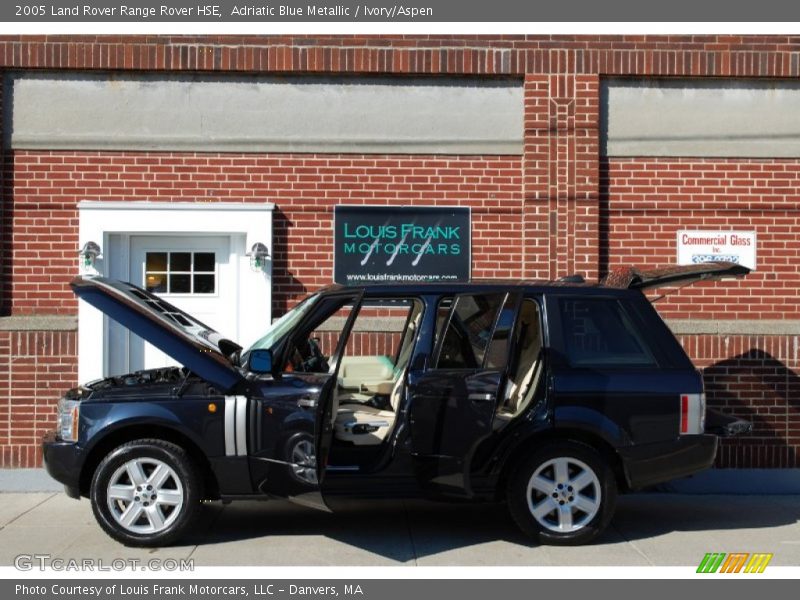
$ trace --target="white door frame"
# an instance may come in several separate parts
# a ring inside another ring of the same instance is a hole
[[[245,245],[236,252],[239,286],[237,303],[238,317],[242,338],[236,341],[246,347],[257,339],[260,334],[271,322],[271,306],[272,260],[267,260],[262,270],[255,273],[250,267],[250,259],[244,254],[257,242],[264,243],[272,255],[272,214],[275,206],[271,203],[243,204],[211,202],[197,203],[89,201],[82,201],[78,203],[79,223],[79,248],[89,241],[98,242],[103,253],[111,251],[111,236],[121,236],[149,234],[160,235],[171,233],[205,235],[230,234],[233,244],[237,239]],[[78,317],[78,379],[83,382],[103,377],[107,373],[106,330],[102,313],[84,302],[79,302]],[[108,275],[108,262],[128,258],[105,255],[95,261],[94,270],[97,274]]]

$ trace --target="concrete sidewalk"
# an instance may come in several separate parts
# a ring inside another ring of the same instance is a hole
[[[613,524],[596,544],[586,547],[564,548],[531,545],[515,528],[502,505],[458,505],[394,502],[331,515],[283,502],[246,502],[208,505],[198,530],[180,546],[154,550],[126,548],[107,537],[95,522],[88,500],[75,501],[58,492],[0,493],[0,565],[12,565],[16,555],[49,553],[53,558],[72,559],[94,557],[109,561],[115,558],[193,558],[196,566],[221,565],[491,565],[495,566],[526,565],[686,566],[698,564],[706,552],[774,552],[771,565],[800,565],[800,496],[742,496],[642,493],[621,497]]]

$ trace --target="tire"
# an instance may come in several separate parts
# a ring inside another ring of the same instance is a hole
[[[167,546],[177,540],[189,530],[200,512],[203,495],[203,481],[196,466],[185,450],[176,444],[156,439],[141,439],[128,442],[111,451],[99,464],[92,478],[90,496],[93,512],[98,523],[109,536],[128,546],[147,547]]]
[[[566,441],[554,443],[540,448],[521,462],[508,480],[507,501],[511,516],[522,531],[540,543],[554,545],[579,545],[591,542],[606,528],[613,514],[616,502],[617,491],[615,477],[608,463],[593,447],[577,442]]]

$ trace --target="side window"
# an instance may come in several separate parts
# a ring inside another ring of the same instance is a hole
[[[335,353],[339,344],[341,333],[354,309],[352,300],[348,299],[323,298],[316,304],[320,311],[315,323],[303,324],[306,329],[294,331],[286,350],[286,354],[283,368],[284,372],[304,372],[327,373],[330,368],[329,360]]]
[[[524,298],[519,313],[514,339],[514,351],[509,366],[509,376],[503,401],[498,408],[499,414],[511,417],[518,415],[529,405],[535,394],[543,371],[541,357],[543,342],[541,320],[541,314],[537,300],[530,298]]]
[[[503,293],[480,295],[468,295],[458,296],[455,300],[455,305],[449,313],[449,320],[441,322],[447,324],[441,339],[441,343],[436,368],[445,369],[475,369],[483,366],[497,317],[506,297]]]
[[[559,303],[563,338],[568,360],[572,366],[631,366],[638,367],[655,366],[657,363],[644,338],[638,330],[629,313],[620,301],[601,298],[560,298]]]
[[[402,377],[410,361],[422,313],[422,303],[415,299],[394,298],[377,300],[369,299],[364,301],[356,317],[344,350],[339,370],[340,386],[347,389],[362,389],[366,391],[377,391],[377,386],[381,383],[390,384],[389,388]],[[340,335],[342,327],[333,322],[335,335]]]
[[[319,318],[303,330],[294,334],[289,345],[284,371],[328,373],[331,367],[331,358],[341,348],[340,378],[346,378],[347,387],[359,388],[364,381],[394,381],[405,371],[411,356],[422,311],[422,304],[419,300],[408,298],[365,299],[360,305],[347,339],[343,339],[343,332],[355,309],[352,299],[340,300],[323,298],[320,303],[330,302],[330,310],[326,312],[323,305]]]
[[[515,338],[515,352],[512,358],[510,372],[512,380],[523,379],[533,367],[535,362],[539,358],[543,344],[541,321],[541,315],[538,302],[531,298],[525,298],[520,311]]]
[[[505,370],[508,360],[509,343],[514,325],[514,319],[519,300],[519,294],[507,294],[494,331],[491,340],[487,349],[484,364],[487,369]]]

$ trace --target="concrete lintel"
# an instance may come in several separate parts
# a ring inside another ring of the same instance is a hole
[[[406,317],[361,317],[356,320],[353,330],[355,332],[376,332],[380,333],[391,332],[402,332],[406,321]],[[330,318],[315,330],[321,332],[342,332],[347,320],[343,317],[335,316]]]
[[[155,211],[159,210],[172,211],[240,211],[244,212],[265,211],[273,211],[275,207],[274,203],[259,203],[247,202],[243,203],[225,202],[162,202],[146,200],[122,201],[83,200],[78,202],[78,210],[98,210],[107,211],[112,210],[137,211]]]
[[[45,315],[34,315],[30,316],[12,316],[0,317],[0,331],[72,331],[77,330],[77,316]]]
[[[318,153],[322,147],[326,153],[359,154],[440,154],[448,155],[469,154],[518,155],[523,153],[522,141],[486,138],[442,140],[399,139],[383,140],[375,137],[347,140],[317,137],[291,138],[241,138],[207,140],[199,136],[126,136],[123,140],[97,135],[81,135],[64,136],[55,141],[47,134],[21,134],[14,137],[13,143],[16,149],[37,150],[89,150],[124,151],[129,150],[161,152],[166,151],[205,152],[270,153]]]
[[[698,335],[702,334],[717,335],[800,335],[800,320],[724,320],[702,319],[667,319],[667,324],[675,334],[684,335]]]

